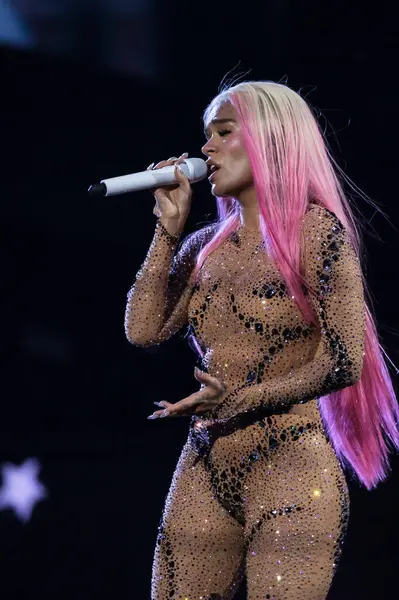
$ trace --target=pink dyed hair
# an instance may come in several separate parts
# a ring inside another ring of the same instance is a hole
[[[301,284],[307,286],[300,272],[300,237],[301,225],[310,200],[332,211],[345,227],[358,257],[361,251],[361,237],[349,201],[344,192],[338,174],[353,188],[355,187],[338,166],[331,154],[309,106],[302,97],[287,86],[272,82],[243,82],[224,90],[214,98],[204,113],[204,123],[208,123],[216,109],[228,100],[236,109],[254,178],[259,208],[261,228],[267,251],[273,258],[304,318],[318,326],[318,321],[303,292]],[[351,469],[366,488],[371,489],[386,478],[390,470],[389,461],[390,448],[399,450],[399,408],[388,369],[384,359],[385,351],[380,343],[372,313],[366,300],[366,331],[364,363],[361,378],[356,384],[319,398],[321,416],[333,447],[343,467]],[[195,279],[205,259],[236,229],[240,221],[240,205],[233,197],[217,197],[217,228],[212,238],[198,253],[195,269]],[[362,272],[365,295],[371,297]],[[378,210],[382,212],[370,199],[361,195]]]

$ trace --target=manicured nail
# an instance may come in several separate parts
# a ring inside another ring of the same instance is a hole
[[[157,419],[158,418],[157,415],[153,414],[151,415],[150,415],[146,418],[149,420]]]
[[[160,414],[160,418],[164,418],[168,416],[169,414],[169,412],[165,409],[161,415]]]
[[[163,403],[162,401],[158,402],[154,401],[153,403],[158,406],[162,408],[165,408]]]

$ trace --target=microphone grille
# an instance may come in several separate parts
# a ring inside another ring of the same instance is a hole
[[[205,161],[201,158],[189,158],[184,161],[187,165],[189,169],[190,175],[190,181],[195,182],[193,181],[198,181],[205,178],[208,172],[208,168]]]

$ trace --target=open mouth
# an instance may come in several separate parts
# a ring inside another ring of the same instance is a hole
[[[214,178],[217,172],[219,171],[220,167],[211,166],[211,172],[208,178],[209,181],[212,181]]]

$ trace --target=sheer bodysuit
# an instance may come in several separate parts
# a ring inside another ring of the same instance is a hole
[[[156,542],[151,593],[152,600],[230,600],[245,574],[249,600],[321,600],[326,598],[341,552],[349,515],[349,496],[346,480],[322,422],[318,406],[324,395],[357,383],[361,375],[364,355],[365,323],[363,287],[359,262],[342,222],[328,210],[310,202],[300,235],[300,269],[306,281],[316,293],[307,297],[317,316],[318,326],[305,321],[266,250],[260,233],[241,226],[206,259],[195,283],[192,274],[196,256],[214,232],[214,223],[186,237],[178,250],[179,238],[171,236],[158,219],[153,240],[128,296],[125,323],[127,338],[138,347],[159,344],[187,325],[196,342],[201,358],[200,368],[223,381],[228,394],[211,414],[191,417],[187,442],[182,449],[168,494]]]

